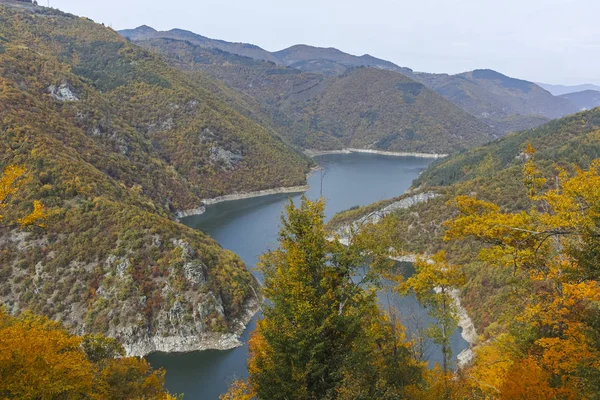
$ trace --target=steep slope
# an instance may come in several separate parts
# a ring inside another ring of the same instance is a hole
[[[511,78],[491,70],[475,70],[470,72],[454,75],[417,73],[412,76],[443,96],[502,133],[521,130],[536,127],[546,122],[550,119],[558,118],[578,111],[577,107],[567,100],[552,95],[532,82]]]
[[[327,75],[338,75],[342,74],[350,68],[364,66],[405,73],[413,72],[408,68],[400,67],[391,62],[376,58],[367,54],[360,56],[356,56],[346,53],[334,48],[323,48],[305,45],[296,45],[274,53],[273,54],[282,65],[289,66],[307,72],[312,72],[321,73]]]
[[[13,1],[0,1],[0,77],[0,165],[18,164],[27,168],[30,181],[3,211],[12,218],[31,210],[33,200],[40,200],[53,212],[46,228],[21,232],[8,225],[0,229],[0,300],[13,314],[28,309],[50,316],[81,332],[102,332],[121,339],[131,354],[142,354],[159,349],[164,351],[231,347],[256,307],[255,282],[239,258],[203,234],[172,221],[174,210],[196,207],[202,198],[244,190],[256,190],[304,183],[309,163],[304,157],[290,149],[269,131],[239,114],[203,85],[211,79],[193,80],[164,63],[157,56],[129,43],[115,32],[83,18],[40,7],[28,9],[13,7]]]
[[[572,103],[581,110],[588,110],[600,106],[600,91],[592,90],[585,90],[585,91],[570,93],[561,95],[560,97],[566,99]]]
[[[194,71],[204,71],[226,83],[230,87],[261,102],[263,113],[270,115],[276,130],[283,134],[298,146],[309,149],[338,149],[349,146],[393,151],[447,153],[475,144],[479,144],[491,139],[490,129],[468,114],[417,82],[399,73],[378,68],[353,68],[341,75],[327,77],[322,74],[302,72],[295,69],[232,54],[216,49],[209,49],[186,42],[163,38],[139,41],[135,43],[166,56],[170,63],[194,76]]]
[[[579,92],[589,90],[600,91],[600,86],[591,84],[571,85],[573,86],[563,85],[556,85],[541,83],[536,83],[541,87],[553,94],[553,95],[558,96],[565,94]]]
[[[118,31],[121,35],[135,41],[140,40],[146,40],[156,38],[167,38],[187,41],[196,45],[207,48],[216,48],[230,53],[253,58],[259,60],[278,62],[277,58],[269,52],[255,45],[246,43],[236,43],[215,39],[205,37],[186,30],[178,29],[174,29],[167,31],[157,31],[150,27],[144,25],[134,29],[129,29]]]
[[[443,242],[445,228],[443,222],[455,216],[457,211],[448,203],[458,195],[468,195],[499,204],[507,211],[528,209],[531,205],[526,196],[526,189],[522,182],[521,168],[527,159],[524,150],[531,143],[536,150],[535,158],[537,166],[549,177],[555,176],[557,165],[572,171],[574,167],[588,167],[592,160],[600,158],[600,108],[553,121],[538,128],[510,135],[481,147],[474,148],[434,163],[414,182],[412,191],[402,197],[414,199],[426,197],[428,201],[413,201],[411,207],[390,214],[399,243],[407,252],[432,254],[441,249],[445,249],[455,262],[465,264],[468,280],[461,297],[480,333],[492,336],[498,333],[498,327],[503,323],[497,319],[503,313],[519,312],[516,307],[513,311],[504,299],[512,289],[509,283],[518,279],[511,270],[499,270],[472,260],[472,255],[480,246],[472,242]],[[399,199],[394,199],[379,204],[338,214],[332,221],[331,226],[334,230],[350,221],[358,219]]]

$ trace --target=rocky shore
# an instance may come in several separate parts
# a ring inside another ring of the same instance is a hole
[[[260,310],[261,304],[261,300],[257,298],[250,298],[245,305],[245,312],[242,317],[234,321],[235,327],[232,332],[223,333],[209,332],[198,334],[187,334],[168,336],[148,336],[130,341],[124,340],[124,346],[127,356],[133,356],[142,357],[154,352],[162,352],[166,353],[179,352],[187,352],[207,350],[227,350],[244,345],[239,339],[247,325],[256,313]]]
[[[460,290],[454,289],[451,294],[453,300],[457,311],[458,321],[458,325],[461,329],[461,335],[464,340],[469,343],[469,347],[457,355],[458,367],[462,368],[468,365],[472,360],[474,356],[473,347],[477,344],[478,336],[475,327],[466,310],[462,305],[460,299]],[[425,202],[438,196],[433,192],[424,192],[407,197],[393,203],[381,209],[371,213],[353,222],[354,227],[367,223],[377,223],[381,218],[395,210],[408,208],[419,203]],[[350,225],[349,224],[336,229],[340,243],[347,245],[349,244]],[[418,255],[414,254],[406,254],[399,257],[393,257],[392,259],[399,262],[408,262],[412,263],[416,262]]]
[[[175,216],[177,220],[179,220],[186,217],[203,214],[206,210],[205,206],[230,201],[267,196],[270,195],[291,193],[302,193],[309,190],[309,185],[302,185],[304,186],[283,187],[258,191],[237,193],[217,197],[209,199],[203,199],[199,207],[192,209],[176,212]]]

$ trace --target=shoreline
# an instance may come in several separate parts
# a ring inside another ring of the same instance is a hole
[[[390,212],[397,209],[405,209],[417,204],[425,202],[438,196],[433,192],[424,192],[401,199],[378,210],[341,226],[334,231],[338,236],[338,241],[344,245],[348,246],[349,242],[348,234],[350,226],[365,222],[376,223],[385,215]],[[468,347],[455,356],[457,361],[458,368],[461,369],[469,365],[475,356],[473,349],[477,346],[478,338],[475,326],[461,302],[459,289],[453,289],[450,294],[457,312],[458,326],[461,330],[461,337],[468,343]],[[412,253],[397,257],[390,257],[393,261],[415,263],[420,255]],[[333,236],[328,240],[334,240]]]
[[[312,158],[317,157],[322,155],[339,154],[364,153],[383,155],[389,156],[404,157],[432,158],[438,159],[439,158],[443,158],[448,156],[448,154],[429,153],[411,152],[395,152],[379,150],[350,148],[347,148],[339,150],[313,150],[309,149],[304,151],[306,155]]]
[[[175,218],[178,222],[183,218],[191,216],[201,215],[206,212],[206,206],[230,201],[261,197],[278,194],[286,194],[303,193],[309,190],[309,185],[301,185],[303,186],[282,187],[257,191],[237,193],[201,200],[201,205],[198,207],[193,209],[178,211],[175,214]]]
[[[310,186],[307,184],[303,185],[286,187],[281,187],[256,191],[236,193],[201,200],[199,207],[191,209],[177,211],[175,214],[175,219],[178,223],[182,219],[190,216],[203,215],[206,211],[206,206],[220,203],[230,201],[261,197],[279,194],[288,194],[303,193],[309,190]],[[306,181],[316,172],[322,169],[322,167],[317,165],[317,166],[311,168],[309,172],[306,175]]]
[[[250,322],[262,307],[262,299],[256,298],[249,298],[245,304],[245,312],[241,317],[234,321],[235,326],[232,331],[225,333],[221,333],[209,332],[204,334],[200,333],[191,335],[169,336],[148,336],[129,342],[123,343],[127,356],[144,357],[155,352],[164,353],[186,353],[198,351],[215,350],[230,350],[244,345],[240,338]]]
[[[203,215],[206,211],[206,206],[220,203],[230,201],[254,198],[278,194],[286,194],[303,193],[309,190],[311,186],[307,185],[287,187],[281,187],[256,191],[235,193],[201,200],[199,207],[175,212],[175,220],[179,222],[184,218],[192,216]],[[320,151],[316,150],[305,150],[304,154],[312,158],[323,155],[338,154],[364,153],[400,157],[434,158],[435,159],[447,157],[447,154],[407,152],[392,152],[367,149],[346,148],[341,150]],[[314,173],[323,167],[318,165],[310,169],[306,176],[306,181]]]

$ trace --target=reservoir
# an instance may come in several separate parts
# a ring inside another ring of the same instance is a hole
[[[352,153],[319,156],[315,159],[324,169],[313,174],[309,179],[310,190],[306,194],[309,199],[319,199],[321,192],[326,201],[325,213],[327,220],[338,212],[358,205],[362,206],[384,199],[401,195],[409,188],[413,179],[434,160],[426,158],[385,156],[376,154]],[[238,254],[251,270],[256,265],[259,255],[277,246],[277,236],[281,215],[289,196],[297,200],[301,195],[282,194],[220,203],[209,206],[204,214],[187,218],[181,222],[211,235],[221,246]],[[232,350],[166,354],[162,353],[151,354],[147,358],[155,368],[163,367],[166,371],[166,386],[171,393],[184,393],[185,400],[215,400],[226,391],[232,379],[246,377],[247,345]],[[388,293],[380,293],[382,305],[397,308],[408,331],[426,328],[430,321],[426,313],[413,296],[402,297]],[[441,351],[430,342],[424,350],[426,358],[432,363],[441,360]],[[454,356],[469,346],[456,331],[453,337],[452,344]],[[249,324],[242,337],[245,344],[256,324],[256,317]],[[406,275],[411,274],[411,265],[403,265]]]

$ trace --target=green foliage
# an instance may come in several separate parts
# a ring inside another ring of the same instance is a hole
[[[323,201],[313,203],[304,198],[298,209],[290,202],[279,236],[279,248],[264,255],[260,269],[264,275],[264,293],[268,300],[263,309],[263,316],[250,342],[249,379],[252,390],[259,398],[272,399],[301,398],[311,399],[342,398],[346,399],[395,398],[402,396],[406,387],[419,383],[422,367],[411,358],[410,346],[406,341],[403,329],[379,311],[376,304],[375,287],[377,266],[381,263],[387,266],[387,250],[364,246],[360,239],[346,247],[336,241],[328,242],[323,220]],[[368,259],[372,262],[372,269],[363,268]]]
[[[472,196],[499,204],[502,210],[511,211],[527,210],[531,207],[527,187],[523,184],[521,171],[528,157],[526,151],[529,143],[536,149],[536,165],[552,185],[557,165],[574,172],[574,167],[586,167],[595,159],[600,157],[600,110],[596,109],[560,119],[535,129],[510,135],[484,146],[475,148],[435,162],[416,179],[412,186],[417,189],[407,196],[422,192],[435,192],[440,196],[409,208],[398,210],[381,222],[393,226],[391,235],[397,238],[396,246],[404,252],[431,255],[444,248],[451,262],[463,265],[467,279],[462,289],[461,298],[479,332],[488,337],[498,334],[499,326],[503,326],[523,309],[518,305],[510,305],[509,298],[528,289],[528,282],[509,270],[490,268],[472,257],[481,249],[481,243],[469,240],[460,243],[442,241],[447,229],[443,222],[457,216],[457,210],[449,202],[457,196]],[[382,203],[338,214],[331,220],[330,227],[336,229],[342,225],[373,212],[398,199],[393,199]],[[589,254],[589,259],[592,264],[594,255]]]

